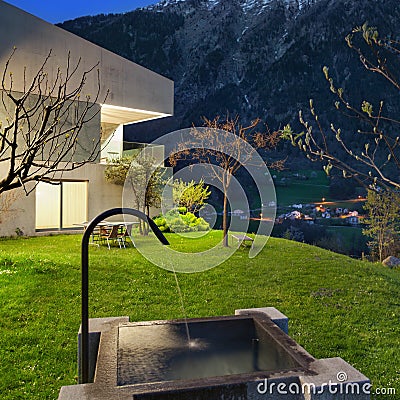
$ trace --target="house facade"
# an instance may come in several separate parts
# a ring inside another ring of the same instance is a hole
[[[24,93],[24,82],[30,82],[50,53],[52,54],[45,66],[49,82],[55,81],[58,69],[66,66],[69,62],[71,66],[77,66],[77,70],[69,84],[73,87],[78,85],[83,74],[95,66],[94,73],[88,75],[81,94],[82,98],[99,93],[93,105],[95,114],[92,120],[84,125],[79,135],[80,140],[86,144],[86,151],[93,151],[89,146],[100,146],[96,160],[77,169],[52,176],[52,184],[41,182],[31,187],[32,191],[27,196],[23,189],[17,189],[2,195],[0,199],[0,236],[7,236],[22,232],[26,235],[33,235],[44,230],[65,230],[74,228],[74,224],[89,220],[105,209],[122,206],[122,187],[105,182],[104,174],[107,159],[111,157],[119,157],[141,147],[141,143],[125,143],[123,136],[124,125],[166,117],[173,115],[173,82],[170,80],[21,10],[2,1],[0,5],[0,73],[2,74],[14,47],[15,51],[8,68],[13,75],[13,92]],[[9,167],[6,162],[0,162],[0,180]],[[163,155],[162,149],[154,147],[153,151],[156,158],[160,159]],[[7,116],[0,104],[0,122],[4,124]],[[83,158],[84,154],[77,154],[72,157]],[[68,162],[80,161],[72,158]]]

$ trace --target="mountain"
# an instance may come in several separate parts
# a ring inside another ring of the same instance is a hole
[[[175,81],[175,115],[171,127],[184,127],[198,122],[202,114],[211,117],[220,114],[238,114],[246,120],[261,116],[273,129],[290,121],[297,121],[298,109],[308,109],[309,98],[313,98],[322,120],[328,122],[334,114],[333,100],[322,72],[323,65],[328,65],[336,84],[351,93],[356,104],[361,104],[362,99],[376,100],[382,92],[382,79],[365,71],[354,52],[349,49],[344,39],[351,30],[367,21],[373,26],[377,26],[381,34],[395,34],[399,32],[400,2],[396,0],[164,0],[154,5],[123,14],[98,15],[64,22],[59,26],[170,78]],[[400,111],[397,93],[384,90],[388,107]]]

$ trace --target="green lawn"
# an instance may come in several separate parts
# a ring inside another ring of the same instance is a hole
[[[375,387],[395,387],[400,394],[400,270],[389,270],[381,265],[359,261],[318,248],[295,242],[272,238],[258,257],[249,260],[245,249],[238,250],[228,261],[213,269],[202,273],[178,275],[188,317],[232,314],[238,308],[274,306],[290,317],[289,334],[316,358],[342,357],[370,378]],[[80,236],[71,235],[0,240],[0,399],[56,399],[61,386],[76,383],[76,337],[80,321]],[[183,315],[173,274],[150,264],[134,249],[122,250],[90,247],[90,316],[95,317],[129,315],[132,321],[179,318]],[[199,240],[181,239],[174,235],[167,235],[173,247],[192,252],[207,241],[219,241],[221,232],[212,232],[208,237]],[[398,395],[381,397],[396,400]]]

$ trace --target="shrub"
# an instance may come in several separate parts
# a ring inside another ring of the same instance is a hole
[[[168,223],[171,232],[187,232],[191,231],[190,227],[186,224],[184,222],[182,218],[178,217],[174,217],[170,219],[169,218]]]
[[[168,232],[170,231],[168,226],[167,223],[166,218],[161,215],[156,217],[153,220],[157,226],[160,230],[162,232]]]
[[[199,218],[200,222],[197,226],[197,230],[200,231],[206,231],[210,229],[210,227],[209,223],[204,220],[203,218]]]
[[[160,215],[153,219],[156,224],[162,232],[183,232],[202,231],[206,231],[210,229],[209,225],[203,218],[199,217],[190,212],[186,212],[186,208],[182,207],[178,207],[180,208],[170,210],[165,216]],[[181,213],[182,210],[185,213]]]

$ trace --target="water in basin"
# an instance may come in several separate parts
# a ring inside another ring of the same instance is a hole
[[[199,379],[211,377],[251,373],[259,371],[274,371],[289,370],[299,367],[298,362],[261,325],[251,318],[239,319],[233,318],[218,320],[204,320],[188,322],[191,339],[189,343],[184,322],[155,323],[142,325],[134,324],[119,327],[118,350],[118,385],[131,385],[141,383]]]

